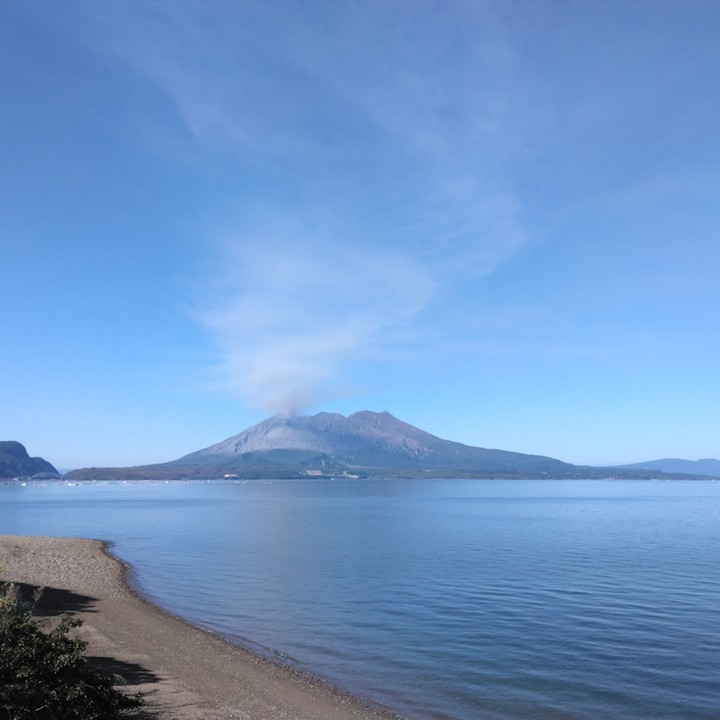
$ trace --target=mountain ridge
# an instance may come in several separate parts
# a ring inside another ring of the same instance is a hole
[[[250,453],[272,454],[279,450],[306,451],[329,456],[335,461],[352,469],[422,469],[426,470],[475,469],[482,463],[487,471],[515,471],[518,465],[534,465],[540,471],[561,471],[573,466],[551,458],[470,446],[437,437],[400,420],[387,412],[376,413],[365,410],[354,413],[347,417],[334,413],[322,413],[312,416],[273,416],[221,442],[190,454],[172,462],[177,465],[237,457]]]
[[[17,441],[0,441],[0,478],[29,477],[42,473],[59,476],[58,471],[48,461],[40,457],[30,457],[24,445]]]
[[[306,476],[327,477],[434,477],[463,478],[553,478],[562,479],[628,477],[641,479],[669,475],[656,469],[578,466],[550,457],[471,446],[440,438],[398,419],[388,412],[362,410],[347,416],[325,412],[310,416],[273,416],[219,442],[165,463],[124,468],[85,468],[68,473],[67,479],[133,479],[294,478]],[[679,477],[689,477],[681,473],[673,473]]]
[[[668,473],[679,473],[691,475],[720,477],[720,460],[711,458],[700,459],[695,461],[676,458],[664,458],[661,459],[630,464],[621,466],[624,468],[648,470],[655,470]]]

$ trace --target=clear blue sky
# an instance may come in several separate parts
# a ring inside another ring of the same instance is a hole
[[[228,437],[275,412],[383,410],[447,439],[597,465],[671,457],[720,457],[720,3],[715,0],[424,1],[166,0],[3,1],[0,5],[0,378],[0,439],[16,439],[60,467],[140,464],[170,460]]]

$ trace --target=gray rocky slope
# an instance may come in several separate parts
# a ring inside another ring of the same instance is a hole
[[[165,479],[238,477],[243,478],[295,478],[303,476],[533,478],[567,478],[620,477],[643,478],[668,475],[653,469],[633,468],[602,468],[572,465],[550,457],[470,446],[437,437],[398,419],[387,412],[359,411],[347,417],[332,413],[322,413],[312,416],[274,416],[218,443],[166,463],[128,468],[85,468],[65,475],[69,479]]]
[[[439,438],[400,420],[387,412],[359,411],[347,417],[332,413],[322,413],[312,416],[275,416],[259,423],[221,442],[175,461],[179,465],[228,463],[239,458],[250,456],[270,460],[286,457],[288,452],[325,456],[335,463],[350,469],[367,471],[391,469],[460,470],[498,473],[523,471],[542,472],[565,471],[572,466],[555,459],[519,453],[473,447]]]

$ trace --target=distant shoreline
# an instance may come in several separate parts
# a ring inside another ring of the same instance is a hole
[[[397,720],[398,716],[355,697],[318,679],[227,641],[211,632],[192,625],[154,605],[140,595],[128,581],[129,566],[114,556],[108,543],[100,540],[0,535],[0,580],[47,588],[37,606],[38,614],[50,616],[68,612],[84,621],[79,633],[89,644],[87,654],[127,681],[126,692],[145,692],[148,707],[159,717],[176,720],[223,720],[227,719],[270,720]]]

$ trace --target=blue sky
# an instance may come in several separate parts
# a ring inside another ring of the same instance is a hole
[[[578,1],[304,2],[7,0],[0,5],[0,313],[2,393],[0,439],[16,439],[60,467],[140,464],[170,460],[223,439],[276,412],[384,410],[439,436],[475,445],[544,454],[575,463],[610,464],[669,457],[720,457],[720,5],[716,0]]]

